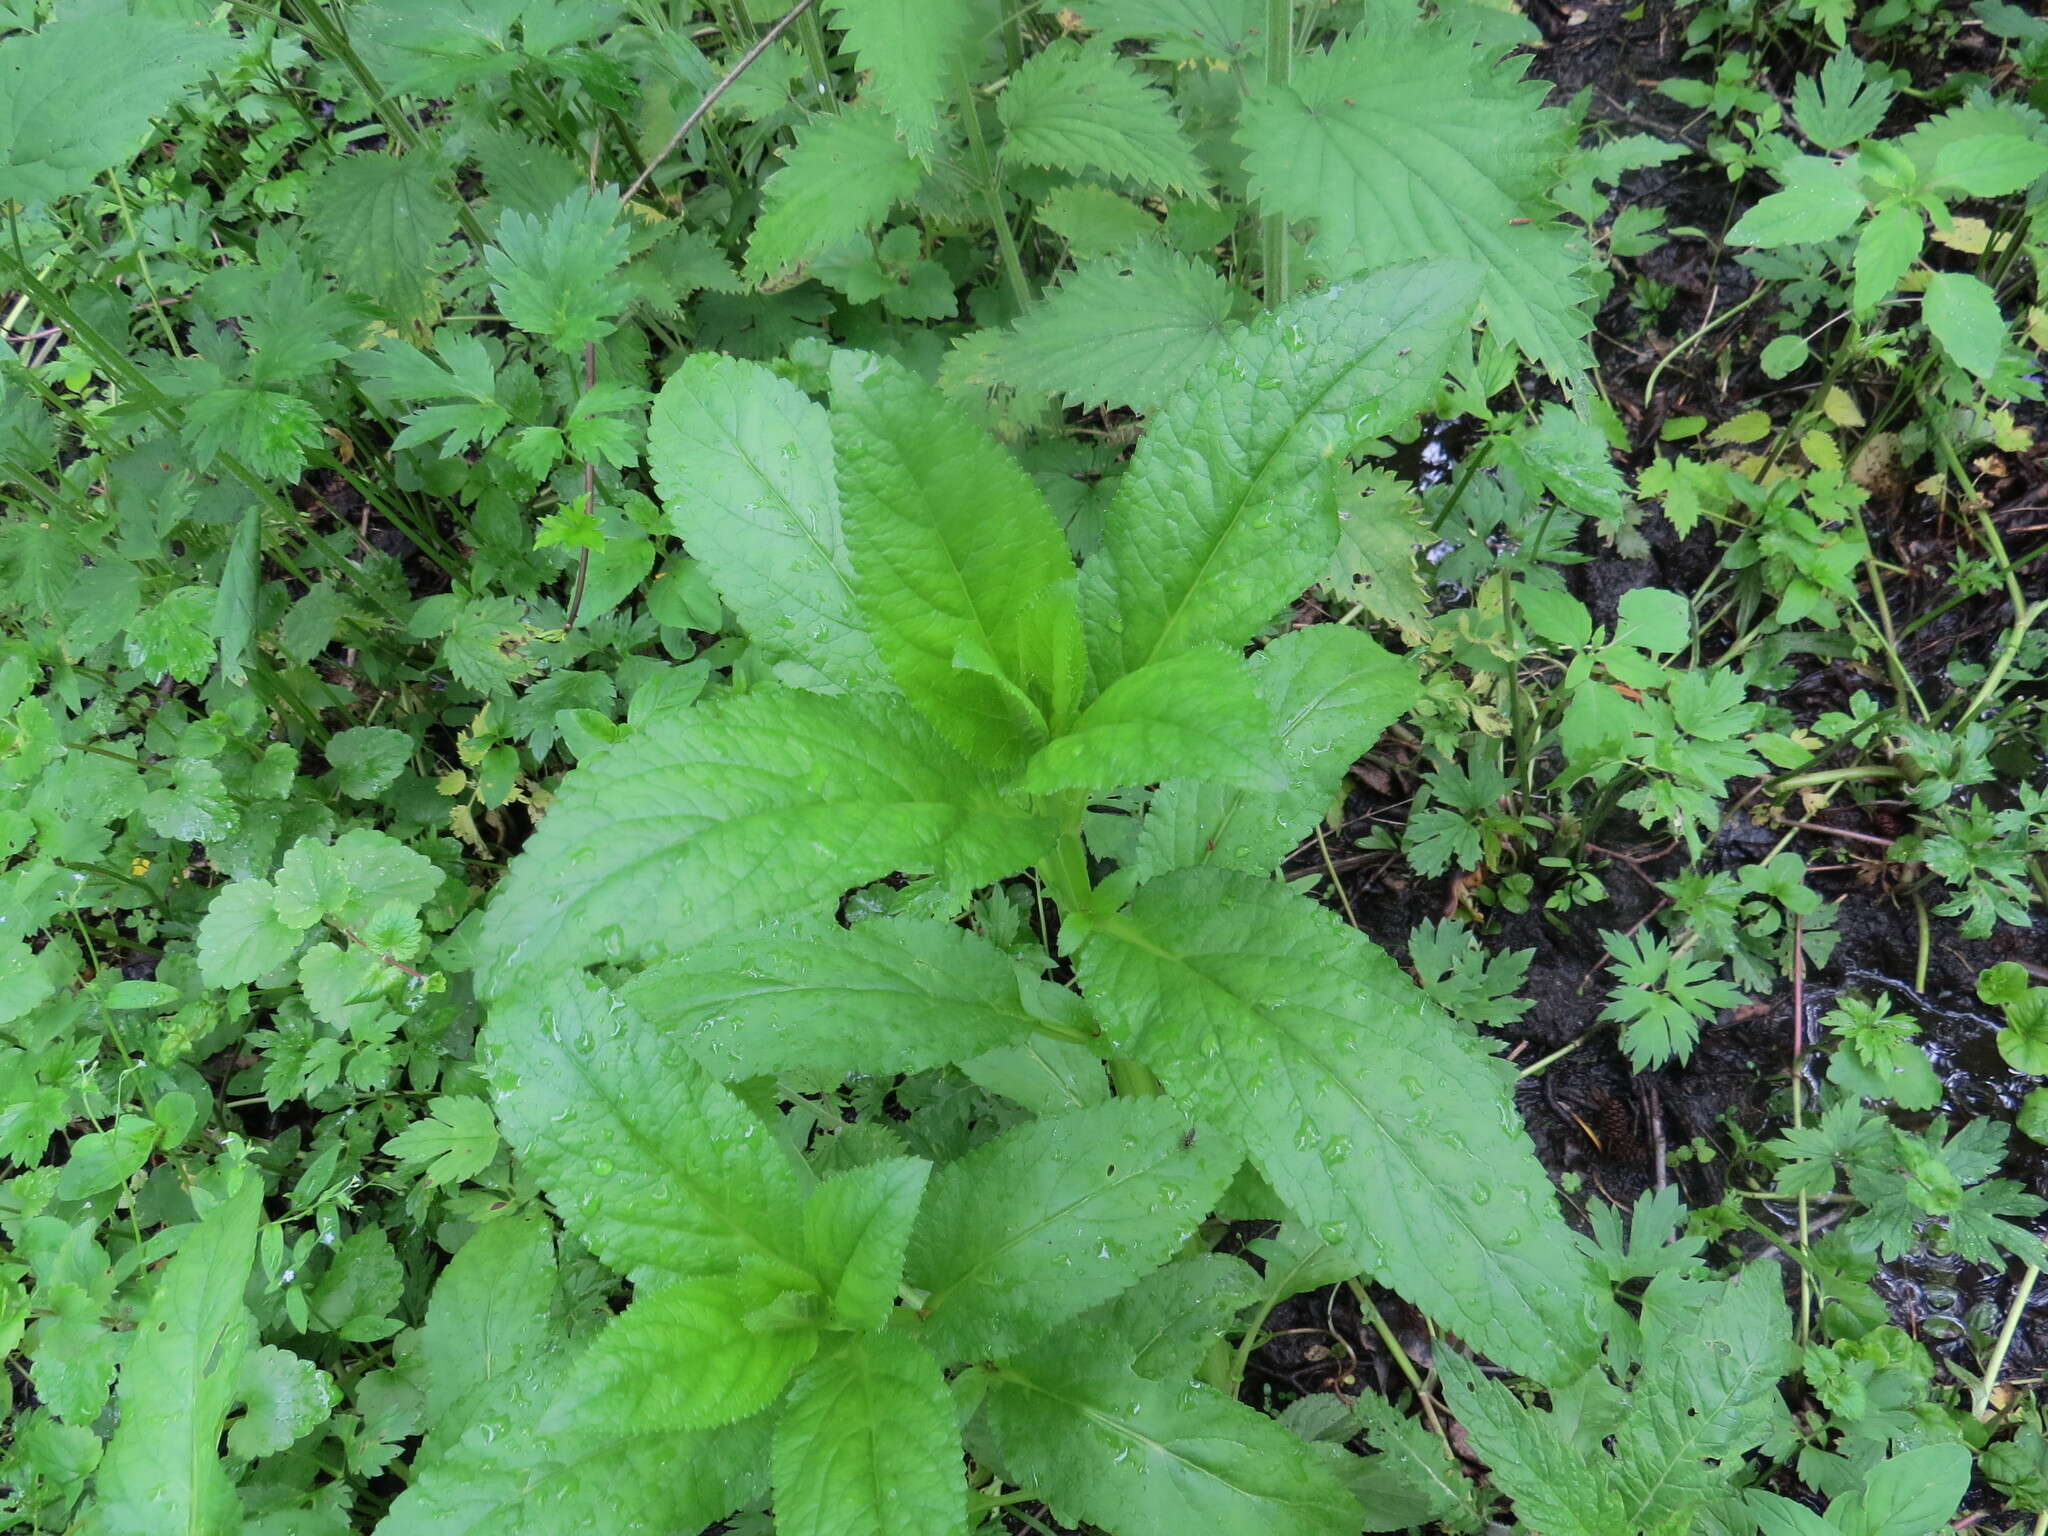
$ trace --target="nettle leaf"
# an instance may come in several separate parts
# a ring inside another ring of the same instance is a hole
[[[1117,1047],[1149,1065],[1191,1114],[1238,1140],[1289,1207],[1365,1269],[1495,1358],[1541,1380],[1567,1377],[1593,1353],[1590,1278],[1557,1213],[1553,1191],[1513,1113],[1512,1072],[1420,992],[1382,949],[1277,885],[1232,872],[1204,869],[1178,872],[1142,887],[1127,913],[1099,924],[1077,956],[1085,993],[1100,1011]]]
[[[1081,174],[1092,170],[1131,181],[1156,192],[1198,193],[1206,183],[1206,174],[1178,120],[1170,98],[1103,40],[1085,47],[1066,39],[1039,51],[1012,76],[996,103],[1006,133],[999,153],[1003,161]]]
[[[1052,840],[1052,826],[1004,805],[990,780],[959,757],[899,698],[858,702],[773,688],[660,717],[567,777],[550,810],[497,892],[478,943],[479,986],[488,995],[503,995],[524,981],[602,959],[650,959],[782,916],[818,913],[847,889],[888,874],[938,872],[968,887],[999,879],[1031,863]]]
[[[1106,41],[1145,39],[1148,53],[1179,63],[1237,62],[1263,49],[1262,30],[1266,13],[1256,0],[1077,0],[1071,8]]]
[[[336,157],[307,191],[306,224],[318,248],[344,288],[374,302],[399,321],[422,322],[439,312],[438,280],[446,265],[442,251],[458,228],[457,206],[439,185],[445,169],[428,153],[395,154],[360,152]]]
[[[1146,239],[1122,258],[1086,261],[994,341],[988,356],[996,377],[1023,395],[1057,395],[1067,405],[1085,410],[1124,406],[1151,414],[1190,378],[1202,375],[1226,349],[1237,292],[1230,282],[1207,265]]]
[[[842,33],[842,51],[853,54],[868,77],[863,96],[883,108],[895,121],[913,155],[928,159],[940,143],[940,108],[952,93],[957,68],[980,19],[972,0],[832,0],[833,25]]]
[[[911,1244],[905,1275],[926,1296],[924,1340],[947,1360],[1000,1356],[1040,1336],[1066,1319],[1112,1296],[1169,1258],[1211,1208],[1238,1166],[1238,1152],[1218,1138],[1190,1137],[1186,1117],[1173,1103],[1156,1099],[1125,1099],[1016,1127],[943,1169],[933,1178]]]
[[[686,359],[668,379],[655,402],[648,430],[648,459],[672,527],[702,564],[755,645],[774,659],[789,658],[805,664],[831,683],[847,688],[881,679],[884,672],[856,609],[834,474],[831,424],[826,410],[763,365],[703,352]]]
[[[1521,1524],[1550,1536],[1604,1536],[1629,1527],[1622,1493],[1607,1478],[1589,1474],[1587,1455],[1555,1416],[1526,1408],[1503,1385],[1484,1376],[1476,1366],[1455,1351],[1444,1351],[1436,1362],[1443,1377],[1447,1403],[1485,1461],[1495,1485],[1512,1500]]]
[[[1028,763],[1019,787],[1030,793],[1151,783],[1171,775],[1271,793],[1286,787],[1287,772],[1272,740],[1272,722],[1242,657],[1216,646],[1185,651],[1129,672],[1110,684],[1083,712],[1072,728],[1040,749]]]
[[[834,361],[833,435],[847,543],[853,558],[856,595],[877,648],[903,690],[946,739],[975,760],[1008,766],[1059,728],[1079,693],[1085,667],[1071,552],[1043,496],[1017,463],[948,400],[897,362],[842,353]]]
[[[773,1445],[776,1529],[783,1536],[956,1536],[965,1523],[965,1486],[953,1402],[937,1361],[917,1343],[898,1333],[859,1333],[843,1337],[805,1371],[777,1425]]]
[[[780,152],[782,164],[762,189],[763,207],[748,246],[746,262],[749,279],[758,283],[818,258],[844,241],[877,228],[895,203],[912,199],[923,179],[923,168],[898,135],[895,124],[879,107],[860,104],[810,119],[793,145]]]
[[[1083,608],[1097,684],[1190,647],[1212,642],[1238,648],[1326,571],[1339,537],[1333,487],[1345,453],[1409,420],[1433,396],[1454,347],[1463,342],[1478,286],[1478,272],[1453,261],[1400,267],[1298,299],[1237,332],[1219,363],[1178,394],[1150,421],[1106,515],[1104,547],[1083,572]]]
[[[644,1291],[604,1331],[580,1360],[578,1373],[594,1383],[606,1412],[645,1429],[698,1429],[730,1424],[757,1412],[779,1397],[795,1371],[817,1350],[817,1330],[803,1327],[759,1328],[749,1326],[749,1315],[772,1305],[785,1288],[783,1271],[744,1264],[731,1273],[698,1276]]]
[[[508,1397],[495,1415],[473,1427],[444,1455],[419,1472],[376,1529],[376,1536],[559,1536],[564,1530],[697,1531],[764,1497],[770,1425],[765,1415],[715,1430],[685,1431],[643,1425],[614,1410],[612,1394],[620,1384],[607,1371],[571,1369],[566,1379],[546,1374]]]
[[[210,72],[241,52],[246,43],[222,30],[205,30],[165,17],[124,14],[116,10],[69,8],[37,32],[15,34],[0,45],[0,202],[47,203],[89,189],[99,173],[124,163],[141,149],[153,119],[163,116]]]
[[[82,1529],[92,1536],[210,1536],[239,1524],[240,1501],[218,1447],[223,1425],[236,1396],[242,1362],[255,1334],[254,1320],[243,1302],[262,1218],[262,1186],[250,1172],[236,1194],[216,1204],[188,1234],[163,1270],[122,1362],[116,1396],[120,1418],[97,1471],[95,1503]]]
[[[1557,221],[1548,195],[1577,139],[1573,115],[1543,106],[1549,83],[1522,79],[1529,58],[1503,58],[1474,23],[1455,15],[1434,21],[1381,19],[1296,62],[1290,84],[1263,86],[1247,102],[1239,132],[1254,195],[1265,210],[1314,225],[1314,247],[1331,271],[1341,273],[1419,259],[1466,261],[1481,268],[1485,310],[1496,331],[1557,377],[1590,368],[1587,255],[1583,240]]]
[[[1287,786],[1277,791],[1237,788],[1178,777],[1160,786],[1145,817],[1133,866],[1141,880],[1201,863],[1265,874],[1314,831],[1352,765],[1420,696],[1415,664],[1394,656],[1356,629],[1321,624],[1282,635],[1251,658],[1248,671],[1287,769]]]
[[[1127,1536],[1181,1536],[1194,1531],[1216,1536],[1356,1536],[1363,1513],[1324,1457],[1272,1419],[1199,1382],[1149,1379],[1093,1350],[1052,1346],[996,1370],[984,1400],[989,1456],[1006,1477],[1047,1501],[1064,1524],[1086,1523]]]
[[[988,940],[954,925],[910,915],[867,920],[847,929],[827,924],[761,933],[727,945],[700,947],[650,969],[624,986],[623,996],[652,1023],[672,1033],[712,1071],[727,1081],[799,1070],[831,1075],[915,1072],[966,1059],[1030,1036],[1040,1021],[1024,1004],[1018,967]]]
[[[843,1326],[873,1332],[887,1325],[899,1289],[908,1243],[931,1169],[930,1163],[914,1158],[890,1158],[841,1173],[814,1191],[804,1210],[805,1245],[810,1262],[824,1284],[834,1320]]]
[[[496,244],[484,252],[492,293],[505,319],[521,329],[542,337],[559,350],[574,353],[612,333],[632,291],[619,270],[629,254],[629,237],[619,222],[620,201],[616,188],[576,189],[543,216],[531,216],[507,209],[499,221]]]
[[[747,1259],[800,1268],[801,1198],[797,1165],[755,1115],[693,1060],[674,1037],[651,1026],[591,978],[564,978],[499,1005],[484,1035],[483,1049],[504,1130],[571,1230],[613,1269],[651,1279],[728,1274]]]

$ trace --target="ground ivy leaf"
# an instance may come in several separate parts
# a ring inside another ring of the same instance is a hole
[[[262,1217],[262,1185],[251,1172],[236,1194],[216,1204],[187,1235],[163,1271],[122,1363],[117,1391],[120,1418],[97,1474],[95,1504],[82,1529],[91,1536],[213,1536],[239,1526],[241,1504],[217,1446],[255,1325],[243,1301]]]
[[[331,1378],[311,1361],[284,1349],[266,1345],[243,1356],[234,1394],[245,1411],[228,1429],[227,1444],[233,1455],[252,1459],[281,1452],[323,1422],[340,1396]]]
[[[839,687],[875,683],[886,675],[855,607],[850,560],[842,533],[828,412],[762,364],[700,352],[686,359],[664,385],[654,404],[648,431],[648,459],[672,526],[707,572],[753,642],[773,659],[794,658]]]
[[[1538,1379],[1558,1379],[1585,1365],[1595,1346],[1588,1272],[1569,1241],[1550,1184],[1514,1113],[1511,1071],[1421,993],[1381,948],[1282,887],[1232,871],[1182,870],[1141,888],[1127,914],[1097,929],[1078,954],[1079,975],[1118,1048],[1149,1064],[1191,1114],[1240,1141],[1283,1200],[1367,1270],[1492,1356]]]
[[[1032,1034],[1039,1022],[1023,1005],[1017,968],[1007,956],[981,936],[951,924],[910,916],[874,918],[846,929],[829,922],[768,931],[730,945],[706,946],[652,968],[623,986],[622,995],[649,1021],[676,1034],[698,1059],[727,1081],[799,1070],[828,1074],[917,1072],[973,1056]]]
[[[938,1364],[920,1345],[898,1333],[847,1335],[804,1371],[775,1430],[773,1453],[776,1525],[782,1536],[957,1536],[965,1521],[965,1490],[953,1402]]]
[[[893,873],[939,873],[972,887],[1029,865],[1051,841],[1052,827],[1003,805],[992,782],[957,756],[899,697],[860,702],[771,687],[722,703],[660,716],[566,778],[552,807],[495,896],[478,943],[479,990],[490,996],[601,958],[653,958],[779,917],[817,913],[847,888]]]
[[[1203,643],[1238,648],[1326,571],[1338,540],[1333,481],[1346,451],[1407,421],[1435,392],[1453,345],[1464,341],[1478,280],[1477,271],[1458,262],[1403,266],[1298,299],[1236,333],[1220,360],[1178,392],[1149,424],[1106,514],[1104,548],[1086,567],[1082,594],[1091,661],[1099,686],[1151,661]]]
[[[1271,714],[1257,694],[1243,658],[1218,646],[1190,649],[1130,671],[1108,685],[1067,732],[1043,746],[1028,762],[1019,786],[1028,793],[1047,794],[1067,789],[1148,784],[1171,776],[1275,794],[1286,786],[1288,774],[1280,753],[1274,747]]]
[[[1185,1115],[1174,1104],[1156,1099],[1123,1099],[1016,1127],[934,1175],[911,1244],[905,1275],[926,1297],[925,1340],[948,1361],[1003,1355],[1118,1292],[1169,1257],[1211,1208],[1240,1163],[1237,1149],[1218,1137],[1190,1137]]]
[[[1272,1536],[1356,1536],[1363,1513],[1320,1455],[1273,1420],[1205,1385],[1146,1379],[1115,1358],[1050,1348],[999,1369],[985,1402],[990,1457],[1007,1478],[1047,1501],[1064,1523],[1086,1523],[1129,1536]]]
[[[1084,662],[1072,555],[1045,499],[1018,464],[955,405],[901,364],[860,354],[840,354],[834,364],[833,442],[857,598],[871,636],[899,686],[947,739],[974,760],[1011,766],[1058,726],[1080,690]]]
[[[398,779],[413,751],[413,740],[403,732],[385,727],[357,726],[334,733],[327,745],[325,755],[336,776],[337,787],[345,794],[356,798],[371,798]]]
[[[689,1056],[675,1036],[656,1030],[594,980],[564,977],[538,990],[501,1000],[486,1031],[484,1047],[501,1123],[567,1224],[607,1265],[640,1278],[675,1278],[730,1271],[744,1259],[767,1259],[800,1266],[801,1199],[796,1164],[758,1118]]]

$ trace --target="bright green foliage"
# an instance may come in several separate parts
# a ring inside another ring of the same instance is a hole
[[[422,322],[432,317],[438,307],[436,276],[446,263],[442,245],[455,235],[458,225],[455,207],[441,188],[442,171],[428,154],[360,153],[333,161],[309,191],[309,207],[323,250],[346,287],[379,305],[399,322]]]
[[[844,34],[846,48],[871,76],[867,97],[889,113],[914,155],[928,160],[940,142],[940,104],[952,94],[966,48],[975,40],[977,17],[971,0],[832,0],[830,7],[834,23]]]
[[[901,142],[891,121],[875,109],[862,107],[814,118],[763,189],[765,207],[747,250],[748,273],[758,279],[813,261],[842,242],[878,226],[893,204],[913,196],[923,176],[918,163]]]
[[[1248,105],[1241,132],[1254,194],[1263,208],[1314,225],[1313,250],[1334,275],[1417,259],[1478,266],[1487,315],[1503,337],[1557,376],[1574,375],[1589,365],[1583,286],[1571,234],[1554,221],[1547,197],[1574,134],[1570,116],[1541,105],[1547,86],[1519,79],[1523,63],[1504,59],[1465,20],[1453,19],[1358,28],[1323,53],[1300,60],[1290,84],[1260,89]]]
[[[627,238],[618,225],[618,195],[608,190],[574,192],[541,218],[508,211],[499,225],[496,245],[485,255],[494,297],[506,319],[568,353],[610,334],[628,294],[616,271],[627,255]]]
[[[1151,192],[1198,193],[1207,179],[1163,92],[1148,84],[1132,65],[1100,42],[1085,48],[1066,42],[1037,53],[1012,79],[998,100],[998,113],[1006,131],[1001,152],[1006,161],[1078,173],[1093,170],[1130,181]]]

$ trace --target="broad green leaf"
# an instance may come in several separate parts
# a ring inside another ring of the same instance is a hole
[[[324,918],[346,928],[357,928],[378,914],[379,910],[392,902],[414,910],[426,903],[441,885],[445,874],[423,855],[385,833],[366,827],[355,827],[330,843],[314,838],[301,838],[284,856],[274,881],[276,911],[285,924],[305,928]]]
[[[842,52],[852,53],[868,77],[862,93],[891,116],[913,154],[928,159],[940,142],[940,107],[952,95],[965,47],[975,34],[978,16],[973,0],[832,0],[833,25],[842,33]]]
[[[234,1400],[243,1357],[254,1340],[254,1320],[243,1302],[262,1218],[262,1183],[251,1171],[237,1193],[215,1205],[187,1235],[161,1274],[121,1366],[115,1399],[120,1418],[97,1471],[95,1503],[83,1529],[90,1536],[229,1536],[241,1527],[241,1503],[218,1446],[224,1422]]]
[[[1855,1516],[1845,1525],[1858,1536],[1920,1536],[1946,1528],[1968,1490],[1972,1474],[1971,1455],[1962,1444],[1926,1445],[1891,1457],[1871,1469],[1863,1480]]]
[[[1147,1379],[1119,1361],[1085,1351],[1048,1348],[998,1369],[985,1400],[989,1457],[1007,1477],[1046,1501],[1065,1524],[1087,1523],[1126,1536],[1275,1536],[1356,1536],[1363,1522],[1361,1510],[1322,1457],[1273,1420],[1200,1383]]]
[[[1108,685],[1067,732],[1042,747],[1027,764],[1019,786],[1028,793],[1048,794],[1067,789],[1147,784],[1171,776],[1272,793],[1285,788],[1288,772],[1274,744],[1270,712],[1257,694],[1243,658],[1214,646],[1180,652],[1127,673]]]
[[[1896,205],[1881,210],[1867,222],[1859,235],[1852,262],[1854,275],[1852,304],[1857,313],[1867,313],[1896,289],[1900,280],[1919,258],[1925,241],[1920,212],[1914,209]]]
[[[1145,39],[1148,53],[1180,63],[1236,62],[1263,48],[1262,31],[1266,13],[1257,0],[1078,0],[1070,8],[1106,40]]]
[[[1427,1518],[1442,1521],[1451,1530],[1477,1527],[1473,1484],[1465,1473],[1452,1462],[1445,1443],[1415,1418],[1400,1414],[1377,1392],[1362,1390],[1352,1407],[1372,1447],[1380,1453],[1377,1462],[1382,1475],[1393,1479],[1424,1507]]]
[[[1816,76],[1802,76],[1794,83],[1793,104],[1800,130],[1818,147],[1829,150],[1843,148],[1873,133],[1880,125],[1895,93],[1889,81],[1870,79],[1863,61],[1849,48],[1839,50]]]
[[[334,733],[324,751],[341,793],[358,798],[370,798],[389,786],[401,775],[414,749],[413,740],[402,731],[378,726],[354,726]]]
[[[47,203],[89,189],[100,173],[124,163],[141,148],[153,119],[163,116],[205,75],[240,52],[245,43],[223,31],[202,29],[164,17],[126,14],[103,7],[69,7],[38,32],[17,34],[0,43],[0,202]]]
[[[1011,1100],[1038,1116],[1052,1115],[1101,1103],[1109,1096],[1109,1085],[1101,1058],[1085,1046],[1071,1041],[1036,1035],[1021,1044],[1001,1047],[958,1063],[962,1072],[983,1089]]]
[[[805,1243],[810,1262],[825,1286],[834,1320],[846,1327],[878,1332],[887,1322],[899,1289],[908,1242],[931,1169],[930,1163],[915,1158],[892,1158],[851,1169],[832,1178],[813,1193],[804,1210]]]
[[[572,1531],[660,1533],[698,1531],[765,1496],[769,1427],[767,1415],[706,1432],[651,1428],[621,1416],[609,1394],[618,1386],[604,1372],[571,1368],[565,1379],[541,1377],[507,1400],[498,1414],[470,1429],[460,1442],[417,1476],[376,1529],[376,1536],[559,1536]]]
[[[1061,40],[1038,52],[1012,76],[996,103],[1006,133],[1000,151],[1003,161],[1078,174],[1093,171],[1129,180],[1152,192],[1199,192],[1207,178],[1190,141],[1182,130],[1169,97],[1102,40],[1085,47]]]
[[[252,501],[243,514],[222,569],[210,631],[218,646],[221,676],[238,687],[247,681],[246,661],[254,638],[261,557],[262,526],[259,505]]]
[[[1061,724],[1080,688],[1083,659],[1071,553],[1043,497],[1016,462],[948,400],[897,362],[843,353],[834,362],[833,434],[847,543],[854,559],[855,589],[870,635],[899,685],[946,739],[975,760],[1012,765]]]
[[[327,1419],[339,1395],[330,1376],[306,1358],[275,1346],[264,1346],[244,1353],[234,1393],[243,1410],[228,1430],[227,1443],[231,1455],[251,1460],[280,1453]]]
[[[772,658],[800,660],[834,684],[849,687],[878,680],[883,672],[854,605],[850,562],[842,536],[830,422],[825,409],[761,364],[700,352],[686,359],[664,385],[654,404],[648,431],[648,458],[671,525],[709,575],[753,642]]]
[[[440,186],[442,169],[430,153],[359,152],[334,158],[308,191],[305,223],[325,259],[345,289],[373,301],[399,322],[428,322],[439,313],[438,277],[445,268],[441,250],[458,228],[457,206]]]
[[[825,1074],[916,1072],[960,1060],[1027,1036],[1039,1023],[1020,1000],[1020,976],[1011,960],[982,937],[959,927],[923,918],[901,916],[867,920],[845,930],[834,924],[799,926],[786,935],[772,930],[728,945],[706,946],[652,968],[625,985],[622,995],[652,1023],[672,1033],[717,1075],[728,1080],[800,1070]]]
[[[567,1224],[609,1266],[639,1278],[655,1279],[726,1273],[748,1258],[800,1266],[801,1197],[797,1170],[788,1153],[752,1112],[693,1060],[674,1037],[652,1027],[592,979],[564,978],[500,1002],[484,1035],[484,1051],[506,1133]]]
[[[1969,274],[1943,272],[1930,277],[1923,301],[1922,314],[1930,330],[1950,360],[1980,378],[1988,378],[1995,372],[2005,344],[2008,326],[1989,285]]]
[[[1123,257],[1083,262],[992,343],[991,356],[995,376],[1024,395],[1056,395],[1068,406],[1088,410],[1123,406],[1150,415],[1190,378],[1202,375],[1227,348],[1237,295],[1232,285],[1209,266],[1146,239]]]
[[[1155,1271],[1115,1298],[1064,1327],[1048,1350],[1084,1359],[1092,1349],[1100,1359],[1128,1361],[1138,1375],[1162,1382],[1179,1382],[1199,1372],[1205,1357],[1237,1316],[1260,1300],[1259,1278],[1242,1259],[1217,1253],[1195,1253]]]
[[[956,1536],[965,1526],[965,1489],[953,1402],[937,1362],[914,1341],[895,1333],[861,1333],[844,1337],[803,1372],[776,1427],[773,1446],[776,1528],[780,1536]]]
[[[1770,248],[1829,240],[1849,231],[1867,205],[1848,164],[1810,156],[1794,157],[1775,170],[1784,188],[1760,200],[1729,232],[1729,243]]]
[[[1288,770],[1288,785],[1274,793],[1175,779],[1160,786],[1146,815],[1134,866],[1141,880],[1200,863],[1265,874],[1314,831],[1351,767],[1414,702],[1420,690],[1413,663],[1397,658],[1354,628],[1318,625],[1286,633],[1253,656],[1249,665],[1255,689],[1271,718],[1272,730]]]
[[[922,169],[879,106],[858,105],[811,118],[792,146],[781,151],[782,164],[762,188],[763,206],[747,251],[748,276],[757,282],[814,260],[836,246],[879,225],[893,204],[912,198],[923,179]]]
[[[565,1356],[566,1340],[553,1314],[557,1281],[553,1234],[544,1215],[504,1215],[481,1226],[450,1259],[435,1283],[420,1336],[430,1433],[450,1444],[459,1439],[504,1390],[508,1377],[545,1369]]]
[[[2003,197],[2020,191],[2048,171],[2048,146],[2029,138],[2010,134],[1986,134],[1958,139],[1944,144],[1935,157],[1933,179],[1936,189],[1976,197]]]
[[[620,202],[616,188],[577,188],[543,216],[530,216],[507,209],[500,218],[496,243],[484,252],[493,295],[506,321],[549,342],[558,350],[573,354],[612,333],[632,291],[619,271],[629,253],[629,238],[619,220]]]
[[[1452,350],[1465,337],[1477,280],[1470,267],[1444,262],[1398,268],[1301,298],[1235,334],[1225,355],[1153,417],[1107,513],[1103,551],[1090,561],[1083,580],[1083,605],[1097,684],[1203,643],[1238,648],[1326,571],[1339,534],[1333,487],[1346,452],[1407,422],[1433,396]]]
[[[772,1305],[783,1289],[783,1270],[743,1264],[731,1273],[698,1276],[640,1291],[630,1306],[608,1325],[579,1361],[578,1374],[590,1381],[607,1414],[648,1430],[713,1428],[757,1414],[780,1395],[793,1373],[817,1350],[818,1333],[811,1327],[758,1328],[749,1325],[750,1315]]]
[[[1501,1384],[1486,1377],[1465,1356],[1446,1350],[1436,1356],[1448,1405],[1487,1467],[1498,1490],[1512,1500],[1521,1525],[1546,1536],[1614,1536],[1619,1531],[1640,1529],[1626,1516],[1623,1495],[1605,1476],[1607,1466],[1589,1466],[1588,1455],[1551,1414],[1526,1407]]]
[[[1188,1112],[1240,1142],[1283,1200],[1362,1267],[1494,1358],[1541,1380],[1568,1376],[1592,1354],[1591,1288],[1512,1104],[1513,1072],[1420,992],[1382,949],[1285,888],[1233,872],[1204,869],[1178,872],[1142,887],[1127,914],[1100,923],[1077,956],[1085,994],[1100,1012],[1117,1048],[1149,1064]]]
[[[1182,1111],[1162,1099],[1117,1099],[1103,1105],[1015,1127],[934,1175],[911,1244],[905,1275],[926,1296],[924,1339],[948,1361],[1003,1355],[1121,1290],[1169,1257],[1206,1215],[1238,1166],[1238,1152],[1221,1136],[1193,1137]]]
[[[228,988],[255,981],[290,960],[305,937],[304,925],[294,926],[278,916],[275,889],[268,880],[237,881],[219,890],[201,918],[197,932],[197,955],[200,975],[209,987]]]
[[[1297,61],[1289,84],[1263,86],[1247,102],[1239,132],[1254,195],[1265,211],[1314,225],[1314,247],[1330,271],[1340,274],[1416,260],[1475,264],[1483,275],[1482,302],[1494,329],[1557,377],[1576,373],[1591,365],[1585,247],[1558,221],[1548,197],[1575,142],[1575,117],[1543,105],[1549,83],[1522,79],[1528,57],[1502,58],[1500,45],[1485,43],[1477,24],[1456,14],[1443,20],[1396,22],[1390,14]]]
[[[890,874],[940,872],[966,886],[988,883],[1029,865],[1051,840],[1051,828],[1005,807],[987,778],[962,760],[899,698],[858,701],[773,688],[663,716],[572,773],[493,899],[478,946],[479,991],[498,996],[528,980],[601,959],[650,959],[779,917],[818,913],[848,888]]]

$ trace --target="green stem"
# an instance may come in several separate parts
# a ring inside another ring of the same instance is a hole
[[[1033,297],[1022,266],[1021,257],[1003,205],[1001,184],[984,136],[979,111],[979,97],[963,66],[959,74],[958,87],[961,119],[994,231],[1009,286],[1019,314],[1031,309]]]
[[[1289,231],[1285,217],[1276,212],[1265,215],[1262,225],[1263,303],[1270,310],[1287,299],[1290,287],[1289,258]],[[1293,51],[1293,25],[1292,0],[1267,0],[1265,81],[1269,88],[1284,87],[1290,82]]]
[[[2016,621],[1991,670],[1958,718],[1958,725],[1965,725],[1989,703],[2017,658],[2029,629],[2044,611],[2048,611],[2048,599],[2043,599],[2032,604],[2016,609]]]
[[[1904,770],[1896,766],[1859,764],[1846,767],[1796,774],[1776,781],[1771,787],[1774,792],[1850,781],[1899,779],[1905,777]]]
[[[1995,1395],[1998,1379],[2010,1349],[2019,1321],[2025,1310],[2041,1271],[2038,1267],[2030,1264],[2026,1268],[1993,1347],[1980,1383],[1973,1395],[1972,1414],[1980,1420],[1984,1418]]]

